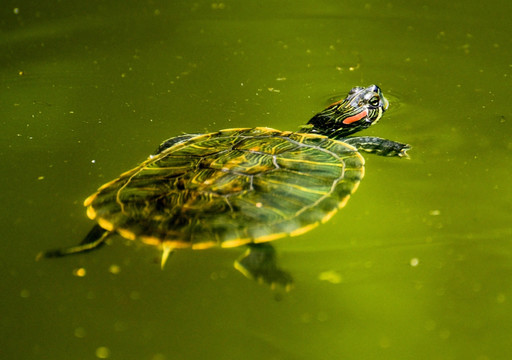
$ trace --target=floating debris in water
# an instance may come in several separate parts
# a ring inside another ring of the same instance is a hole
[[[136,291],[132,291],[129,296],[131,300],[139,300],[140,298],[140,293]]]
[[[74,336],[78,338],[84,338],[86,336],[86,332],[84,328],[82,327],[77,327],[74,331]]]
[[[84,268],[78,268],[73,270],[73,275],[79,277],[84,277],[86,274],[86,269]]]
[[[319,274],[318,279],[322,281],[327,281],[333,284],[338,284],[342,282],[343,281],[342,277],[337,271],[333,270],[329,270],[323,272]]]
[[[119,274],[121,270],[120,266],[115,264],[111,264],[109,268],[109,272],[115,275]]]
[[[109,357],[110,355],[110,351],[107,347],[103,346],[96,348],[96,357],[100,358],[101,359],[105,359]]]

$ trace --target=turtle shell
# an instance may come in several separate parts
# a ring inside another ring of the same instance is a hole
[[[175,144],[153,156],[138,166],[99,188],[97,192],[85,200],[88,216],[108,231],[115,231],[127,239],[139,239],[150,245],[200,249],[216,246],[229,247],[270,241],[287,236],[300,235],[329,220],[339,208],[344,206],[364,175],[364,159],[354,147],[343,142],[319,135],[279,131],[271,128],[258,127],[250,129],[229,129],[197,136]]]

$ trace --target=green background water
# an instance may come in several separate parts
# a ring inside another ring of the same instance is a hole
[[[0,179],[2,199],[0,358],[5,359],[396,359],[508,359],[512,350],[511,151],[511,1],[377,1],[269,1],[15,1],[6,0],[0,10],[0,152],[3,170]],[[155,250],[118,239],[96,253],[57,260],[34,262],[39,250],[78,243],[91,226],[81,203],[95,188],[145,159],[163,139],[185,132],[213,131],[220,128],[266,126],[292,131],[335,98],[344,95],[354,85],[379,84],[392,105],[379,125],[365,132],[412,144],[411,161],[367,156],[367,176],[345,209],[326,224],[303,236],[276,242],[282,265],[293,273],[296,283],[294,291],[279,295],[243,277],[231,268],[242,249],[177,252],[161,272]]]

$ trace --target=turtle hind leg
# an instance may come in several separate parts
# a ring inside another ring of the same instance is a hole
[[[277,266],[276,255],[276,251],[270,244],[264,243],[258,244],[250,244],[248,249],[245,254],[240,257],[234,264],[235,268],[247,277],[262,282],[266,283],[272,287],[281,286],[287,291],[291,289],[293,284],[293,279],[291,275]]]
[[[61,249],[57,249],[41,252],[36,256],[36,260],[43,258],[48,258],[63,257],[69,255],[82,253],[94,250],[99,248],[106,243],[105,241],[111,233],[97,225],[95,225],[86,236],[80,243],[79,245],[67,248]]]

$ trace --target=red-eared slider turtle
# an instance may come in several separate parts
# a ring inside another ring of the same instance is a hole
[[[346,98],[331,105],[316,115],[297,132],[282,131],[264,127],[227,129],[207,134],[188,134],[172,138],[162,143],[156,152],[140,165],[102,186],[84,201],[89,218],[98,223],[78,246],[41,253],[45,257],[57,257],[89,251],[102,245],[110,235],[116,233],[130,240],[138,239],[146,244],[155,246],[162,251],[162,267],[172,251],[181,248],[204,249],[216,246],[226,248],[247,245],[250,249],[234,264],[244,275],[272,285],[290,286],[293,278],[277,266],[275,252],[269,242],[284,237],[301,235],[328,221],[347,201],[357,188],[364,174],[364,160],[359,150],[383,156],[405,157],[410,145],[370,136],[356,137],[349,136],[376,123],[388,107],[388,103],[377,86],[373,85],[366,88],[354,87]]]

